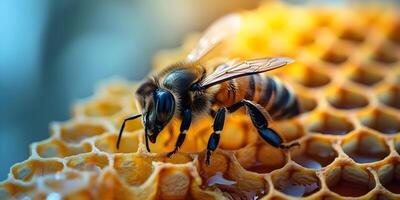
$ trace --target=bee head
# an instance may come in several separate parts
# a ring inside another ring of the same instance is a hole
[[[175,100],[173,94],[165,89],[157,88],[152,93],[151,98],[149,95],[151,102],[147,108],[145,108],[144,115],[144,123],[149,138],[152,143],[155,143],[158,135],[163,129],[167,125],[174,115],[175,111]]]

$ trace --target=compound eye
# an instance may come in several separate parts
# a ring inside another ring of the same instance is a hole
[[[155,92],[154,100],[155,102],[155,109],[157,117],[156,118],[158,122],[164,123],[169,121],[173,116],[175,108],[175,101],[172,94],[168,91],[160,89]]]

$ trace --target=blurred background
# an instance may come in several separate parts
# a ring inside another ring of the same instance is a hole
[[[215,19],[227,13],[257,7],[259,0],[225,0],[221,1],[205,0],[175,0],[165,1],[161,0],[143,1],[67,0],[63,1],[41,0],[36,1],[22,0],[1,0],[0,5],[0,157],[0,181],[6,178],[10,167],[15,163],[27,159],[29,155],[28,144],[48,138],[48,126],[51,121],[63,121],[70,118],[70,107],[76,100],[90,96],[95,86],[99,81],[117,76],[131,80],[140,80],[147,74],[151,66],[153,54],[161,49],[178,47],[184,36],[190,32],[202,30]]]

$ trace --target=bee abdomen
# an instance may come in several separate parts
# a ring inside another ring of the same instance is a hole
[[[260,95],[261,95],[259,99],[256,103],[257,103],[266,108],[266,109],[273,119],[284,119],[293,117],[300,114],[300,109],[298,99],[292,90],[291,90],[284,84],[274,77],[266,76],[262,76],[262,81],[263,89]]]
[[[219,105],[228,107],[238,102],[243,99],[249,100],[264,107],[272,117],[272,118],[276,120],[289,118],[298,115],[300,112],[297,96],[276,78],[275,77],[265,76],[261,74],[254,74],[251,75],[234,79],[221,83],[218,91],[214,97],[215,103]]]

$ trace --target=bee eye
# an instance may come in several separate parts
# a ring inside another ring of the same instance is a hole
[[[156,115],[156,119],[158,122],[165,123],[169,121],[173,116],[175,108],[175,101],[172,94],[168,91],[160,89],[156,91],[155,90],[154,98]]]

